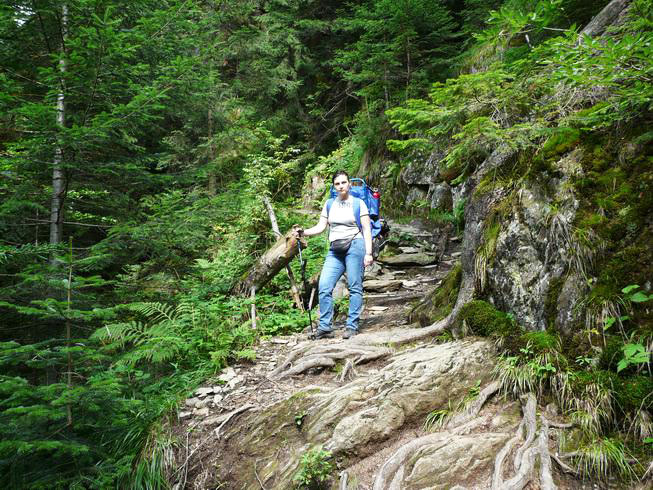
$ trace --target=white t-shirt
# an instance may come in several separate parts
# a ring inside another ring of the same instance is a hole
[[[354,197],[350,195],[344,202],[338,196],[333,202],[328,217],[327,214],[327,206],[325,202],[321,216],[327,218],[329,226],[329,241],[331,242],[335,240],[353,237],[361,233],[355,220],[353,204],[354,202]],[[369,211],[367,206],[363,200],[360,200],[360,217],[369,216]]]

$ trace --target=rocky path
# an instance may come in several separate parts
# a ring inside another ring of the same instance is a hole
[[[317,447],[330,451],[335,468],[331,487],[340,489],[495,488],[491,480],[495,454],[512,439],[521,419],[519,403],[506,401],[472,402],[495,393],[490,377],[495,360],[494,347],[488,341],[475,339],[442,343],[434,342],[434,336],[443,329],[437,324],[425,327],[409,323],[410,311],[442,282],[460,256],[460,242],[417,227],[393,224],[393,233],[405,239],[365,276],[365,307],[361,319],[361,334],[344,341],[337,330],[335,338],[311,342],[306,333],[274,338],[258,344],[256,363],[231,366],[187,400],[176,429],[179,445],[175,455],[175,472],[169,477],[175,488],[291,489],[303,455]],[[439,431],[425,430],[428,413]]]

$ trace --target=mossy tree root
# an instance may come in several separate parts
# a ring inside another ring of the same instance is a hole
[[[544,490],[553,490],[557,488],[553,481],[551,469],[551,459],[548,447],[548,420],[541,418],[542,425],[538,440],[534,443],[537,432],[537,426],[536,413],[537,401],[534,393],[529,393],[522,398],[523,404],[523,418],[515,436],[508,441],[497,455],[495,459],[495,467],[492,482],[492,490],[521,490],[533,479],[536,459],[540,457],[539,485]],[[527,431],[523,442],[515,453],[513,464],[514,475],[506,481],[503,477],[505,460],[514,447],[521,441],[523,430]]]

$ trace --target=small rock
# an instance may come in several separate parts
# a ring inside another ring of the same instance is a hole
[[[215,394],[213,398],[213,404],[216,405],[220,405],[218,404],[222,401],[223,397],[221,394]]]
[[[191,407],[192,408],[196,406],[196,404],[199,400],[199,398],[194,397],[192,398],[186,399],[185,404],[187,407]]]
[[[194,414],[194,415],[199,416],[204,416],[204,417],[209,415],[210,411],[208,407],[204,407],[204,408],[195,409]]]
[[[237,375],[237,376],[233,378],[227,383],[227,388],[231,389],[235,388],[238,384],[240,384],[245,380],[243,376]]]
[[[398,247],[401,251],[403,253],[419,253],[423,251],[421,248],[409,246],[402,246]]]
[[[413,288],[418,287],[419,283],[418,281],[417,281],[406,280],[402,281],[402,287],[407,288]]]
[[[433,264],[438,261],[436,254],[428,253],[404,253],[392,256],[383,256],[379,257],[379,260],[386,264],[397,266],[404,265],[421,265],[423,266]]]
[[[369,310],[372,311],[380,312],[389,309],[389,307],[387,306],[373,306],[369,307]]]
[[[451,257],[456,258],[461,256],[462,254],[462,252],[454,252],[450,254]]]
[[[285,339],[271,339],[271,343],[276,344],[282,344],[284,345],[289,343],[289,340]]]
[[[195,408],[200,409],[208,406],[211,400],[208,399],[210,398],[203,398],[205,399],[201,399],[197,400],[196,405],[195,403]]]
[[[213,393],[213,387],[202,387],[198,389],[197,389],[195,393],[198,397],[204,397],[208,395]]]
[[[179,412],[178,415],[179,420],[184,420],[189,418],[192,416],[192,412],[190,411],[181,411],[183,412]]]
[[[367,291],[384,292],[396,290],[400,288],[402,284],[402,280],[368,280],[364,282],[364,289]]]
[[[218,379],[226,383],[227,383],[233,379],[237,375],[235,370],[231,367],[227,367],[223,373],[218,377]]]
[[[228,414],[223,414],[221,415],[216,415],[208,417],[203,421],[199,424],[205,426],[217,425],[221,424],[228,418]]]
[[[217,386],[213,386],[213,392],[214,394],[218,394],[222,392],[223,388],[222,386],[216,385]]]

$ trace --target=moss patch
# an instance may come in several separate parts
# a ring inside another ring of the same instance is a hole
[[[615,397],[621,409],[625,412],[635,412],[641,408],[648,409],[653,408],[653,396],[650,396],[653,391],[653,379],[648,376],[636,375],[624,379],[620,379],[615,385]]]
[[[521,339],[524,344],[530,344],[532,350],[537,353],[556,351],[560,349],[560,341],[557,335],[547,332],[527,332],[521,336]]]
[[[619,361],[623,358],[623,353],[622,349],[624,342],[621,337],[611,336],[606,339],[606,344],[601,353],[599,360],[599,367],[605,370],[616,372]]]
[[[409,323],[417,322],[422,326],[429,325],[447,316],[452,310],[457,298],[462,278],[462,268],[459,261],[449,272],[440,286],[423,301],[413,308],[409,315]]]
[[[650,223],[650,214],[653,204],[653,146],[650,141],[637,147],[632,141],[637,141],[642,129],[635,128],[627,139],[614,140],[614,136],[594,136],[586,139],[583,144],[583,157],[581,164],[585,173],[572,184],[580,198],[581,205],[574,224],[578,241],[586,243],[596,250],[593,274],[597,277],[589,294],[587,304],[619,303],[622,299],[621,289],[630,284],[643,285],[653,277],[653,248],[649,245],[653,240],[653,230]],[[626,334],[637,328],[649,329],[653,323],[653,313],[641,305],[635,305],[631,320],[626,327]]]
[[[548,327],[553,328],[555,324],[555,320],[558,312],[558,300],[566,279],[563,275],[562,277],[555,278],[550,281],[546,296],[544,309]]]
[[[488,302],[481,300],[474,300],[463,306],[460,313],[459,320],[464,321],[474,334],[482,336],[493,336],[504,337],[512,335],[516,333],[521,333],[520,329],[507,314],[498,310]]]
[[[542,147],[542,152],[546,158],[548,157],[561,155],[575,148],[580,142],[581,133],[578,129],[567,127],[559,127],[554,129],[552,134]]]

